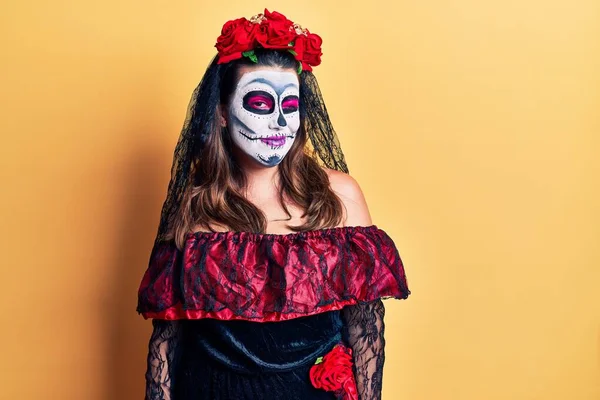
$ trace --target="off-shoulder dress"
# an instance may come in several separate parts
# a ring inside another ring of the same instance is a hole
[[[352,350],[352,364],[359,400],[380,400],[384,359],[384,307],[381,300],[387,298],[406,299],[410,294],[402,261],[391,237],[376,225],[330,228],[286,234],[266,234],[246,232],[198,232],[189,234],[181,251],[171,242],[158,243],[152,250],[150,261],[139,288],[138,312],[153,321],[153,332],[150,338],[146,379],[146,400],[269,400],[337,399],[335,394],[315,387],[309,378],[309,370],[318,358],[324,356],[341,342]]]

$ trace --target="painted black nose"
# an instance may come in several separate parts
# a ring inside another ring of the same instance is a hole
[[[282,112],[280,112],[279,115],[277,122],[279,126],[283,127],[287,126],[287,123],[284,117]]]

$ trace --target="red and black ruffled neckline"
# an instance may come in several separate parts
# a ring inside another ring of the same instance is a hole
[[[213,232],[205,231],[199,231],[188,234],[187,239],[198,238],[220,239],[227,238],[254,240],[293,240],[318,237],[323,236],[344,234],[345,235],[360,232],[376,231],[381,229],[374,225],[364,226],[347,226],[326,228],[304,231],[284,233],[260,233],[241,231],[217,231]]]
[[[171,242],[159,243],[153,248],[148,268],[140,284],[137,309],[145,318],[176,319],[214,318],[224,320],[281,321],[340,309],[346,306],[386,298],[406,299],[409,295],[404,268],[395,244],[386,232],[374,225],[339,227],[281,234],[228,231],[224,232],[195,232],[188,235],[181,251]]]

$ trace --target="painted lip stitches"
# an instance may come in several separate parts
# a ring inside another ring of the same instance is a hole
[[[238,132],[245,137],[250,140],[258,140],[274,149],[279,148],[284,146],[288,138],[293,138],[293,136],[281,135],[274,135],[266,137],[253,137],[247,134],[241,130]]]

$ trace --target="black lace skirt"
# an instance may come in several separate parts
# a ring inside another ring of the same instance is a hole
[[[212,319],[207,319],[183,321],[177,366],[172,377],[173,400],[270,400],[332,400],[336,397],[331,393],[313,387],[309,379],[309,370],[317,358],[329,352],[341,339],[342,324],[339,310],[300,318],[278,322],[223,321]]]

